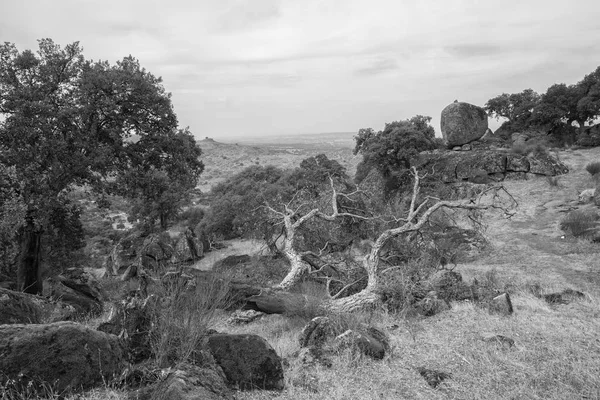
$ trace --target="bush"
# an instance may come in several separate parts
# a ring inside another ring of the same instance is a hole
[[[587,172],[589,172],[592,176],[593,178],[596,174],[600,173],[600,161],[595,161],[597,162],[594,162],[587,164],[585,168],[586,168]]]
[[[179,214],[179,221],[187,221],[186,224],[188,226],[196,226],[204,218],[205,212],[202,207],[190,207]]]
[[[562,230],[573,235],[573,236],[596,240],[600,237],[600,233],[599,229],[600,225],[599,221],[600,217],[596,211],[590,210],[576,210],[567,214],[561,222],[560,226]]]

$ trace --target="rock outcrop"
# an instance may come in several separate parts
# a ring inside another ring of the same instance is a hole
[[[481,138],[485,134],[488,129],[488,121],[486,111],[482,108],[468,103],[460,102],[455,102],[443,109],[441,115],[441,129],[443,137],[449,148],[460,146],[467,144]]]
[[[444,152],[435,151],[429,152],[423,152],[411,163],[420,171],[432,173],[445,183],[454,183],[466,181],[477,183],[485,183],[501,181],[505,179],[525,179],[529,176],[553,176],[565,174],[569,171],[566,166],[550,154],[544,153],[533,153],[526,155],[517,154],[501,150],[483,150],[481,151],[457,152],[448,151]]]
[[[93,330],[72,322],[59,322],[50,324],[8,325],[0,325],[0,385],[10,379],[25,385],[29,382],[46,382],[52,385],[57,392],[84,389],[108,382],[115,376],[120,374],[125,366],[125,354],[120,341],[116,336]]]
[[[90,274],[79,268],[70,268],[59,275],[45,280],[43,284],[43,292],[45,296],[57,301],[67,304],[75,308],[76,312],[80,314],[97,313],[101,312],[102,308],[102,304],[106,296],[98,281]]]
[[[42,297],[0,288],[0,325],[5,324],[38,324],[44,322],[54,322],[71,319],[75,313],[75,308],[60,302],[53,302]]]
[[[176,263],[199,260],[204,254],[204,245],[201,239],[197,237],[195,232],[188,227],[184,233],[177,242],[171,261],[171,262]]]

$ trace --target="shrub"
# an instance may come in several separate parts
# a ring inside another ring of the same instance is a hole
[[[201,207],[190,207],[179,214],[179,221],[187,221],[185,225],[195,227],[204,217],[205,213],[204,209]]]
[[[567,214],[561,222],[560,226],[563,231],[570,233],[574,236],[595,240],[600,237],[599,226],[600,215],[596,211],[590,210],[576,210]]]
[[[586,165],[586,169],[593,177],[597,174],[600,173],[600,161],[595,161],[597,162],[593,162]]]

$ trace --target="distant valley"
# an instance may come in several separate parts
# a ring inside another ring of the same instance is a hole
[[[349,175],[353,176],[357,165],[361,158],[352,154],[354,143],[353,133],[325,133],[321,134],[292,135],[273,137],[273,136],[241,138],[230,138],[217,141],[208,137],[197,141],[203,153],[201,158],[205,165],[205,170],[200,179],[199,189],[204,192],[209,191],[212,186],[252,165],[272,165],[282,168],[293,168],[299,165],[302,160],[321,153],[326,154],[329,158],[337,161],[346,168]]]

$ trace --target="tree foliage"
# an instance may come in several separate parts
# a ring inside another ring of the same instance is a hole
[[[201,224],[207,233],[226,238],[239,237],[250,237],[270,240],[281,228],[268,212],[267,207],[283,210],[284,206],[295,207],[306,207],[322,200],[324,188],[329,186],[330,178],[338,184],[345,187],[347,178],[346,170],[336,160],[331,160],[322,153],[302,161],[299,167],[287,170],[269,166],[251,166],[214,187],[211,193],[212,197],[210,209]]]
[[[394,171],[405,170],[410,167],[410,159],[422,151],[435,149],[436,145],[434,128],[430,125],[431,117],[418,115],[406,120],[387,123],[382,131],[376,132],[371,128],[361,129],[355,137],[355,146],[353,154],[363,154],[363,159],[357,167],[355,179],[358,183],[363,180],[372,168],[376,168],[386,175]]]
[[[527,89],[519,93],[508,94],[504,93],[491,99],[486,103],[485,108],[489,115],[497,118],[502,117],[508,119],[508,126],[511,131],[516,131],[533,127],[545,127],[554,132],[563,131],[565,126],[570,127],[575,121],[582,132],[584,125],[591,123],[600,116],[600,66],[594,71],[588,74],[580,81],[575,84],[568,85],[563,83],[558,83],[551,86],[544,93],[540,95],[531,89]]]
[[[510,123],[522,125],[528,123],[535,107],[539,104],[541,98],[539,94],[531,89],[525,89],[523,92],[510,94],[504,93],[491,99],[485,104],[484,108],[490,116],[507,118]]]
[[[199,159],[202,151],[196,145],[192,134],[187,130],[171,131],[161,135],[151,133],[144,136],[129,146],[130,157],[128,168],[119,175],[115,183],[115,192],[133,200],[132,217],[144,219],[148,225],[153,226],[156,220],[160,221],[161,228],[166,230],[168,221],[172,219],[189,198],[189,191],[195,187],[200,175],[204,168],[203,164]]]
[[[104,61],[93,62],[84,58],[78,42],[70,44],[62,48],[49,39],[41,39],[36,54],[29,50],[19,51],[13,44],[7,43],[0,46],[0,163],[15,176],[11,189],[26,208],[19,232],[21,254],[19,264],[21,287],[31,292],[40,292],[39,266],[43,235],[55,233],[62,237],[65,232],[76,233],[78,228],[74,225],[79,219],[77,209],[67,202],[66,194],[76,185],[90,185],[100,192],[113,188],[108,182],[118,177],[123,182],[132,182],[119,176],[136,171],[169,171],[165,161],[179,156],[179,148],[164,145],[169,139],[177,135],[177,120],[171,104],[170,95],[165,91],[160,79],[140,67],[139,62],[130,56],[112,65]],[[187,140],[179,147],[194,147],[193,140]],[[60,226],[68,221],[72,222],[71,227]],[[179,166],[177,171],[189,173]]]

